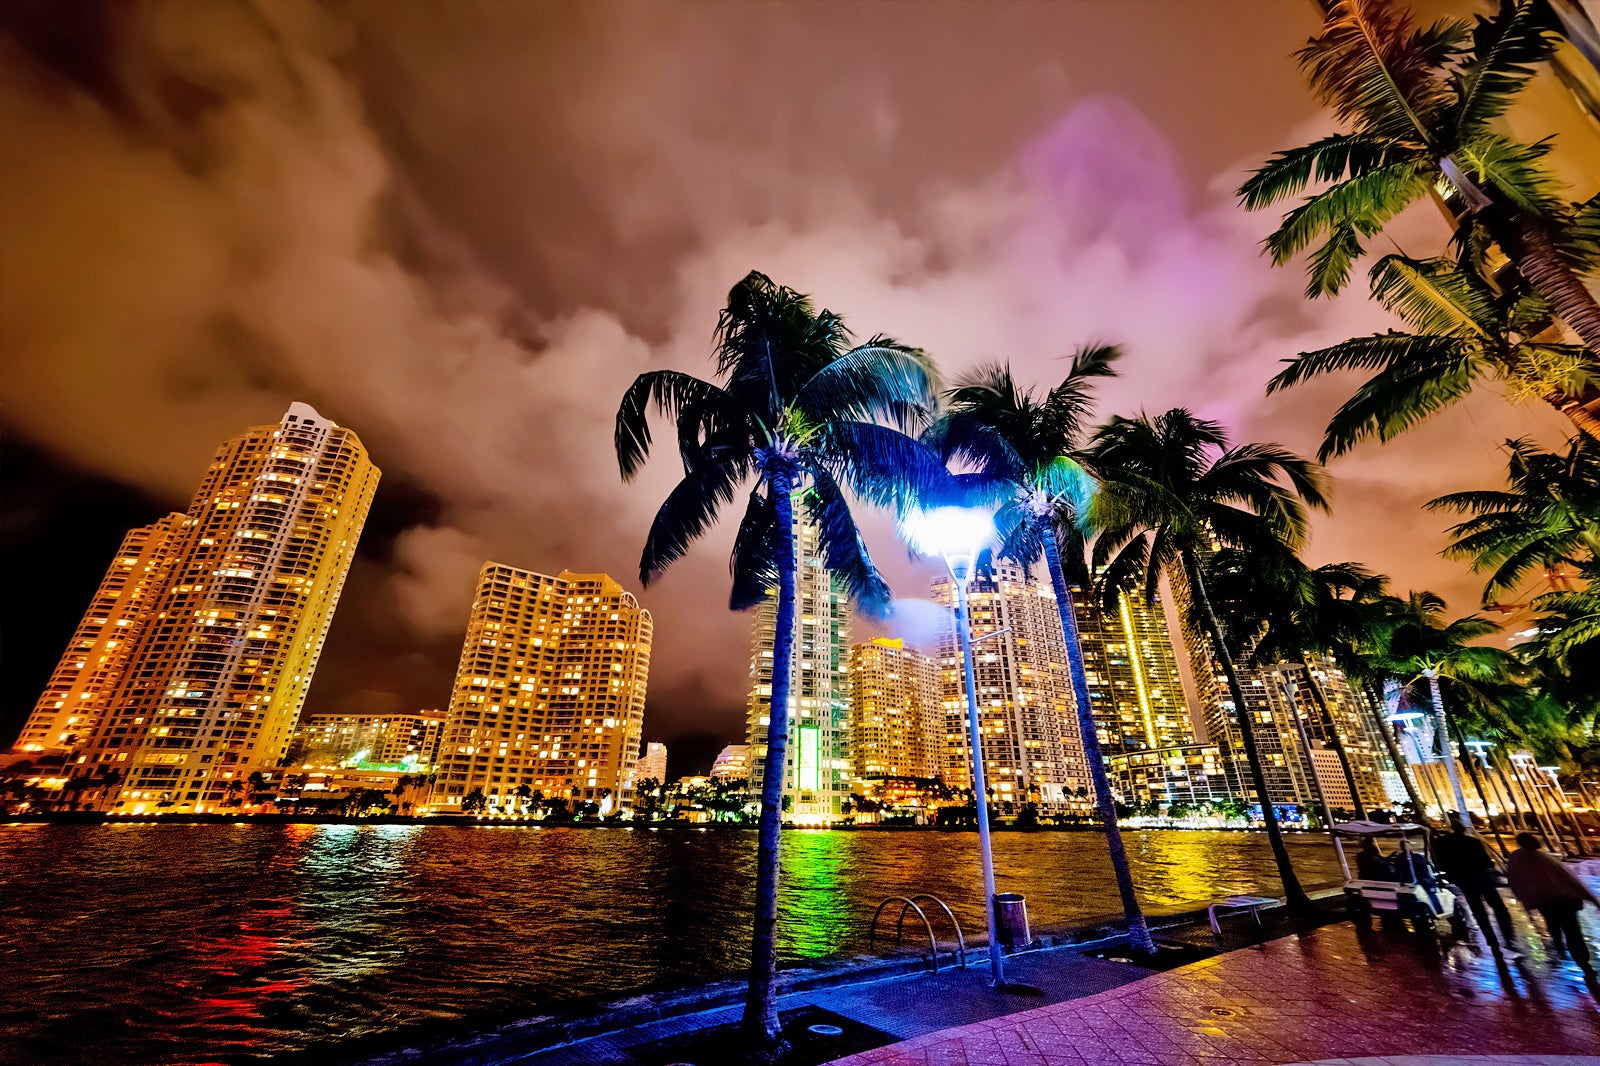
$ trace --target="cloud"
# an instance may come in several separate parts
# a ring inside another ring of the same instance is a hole
[[[386,660],[406,679],[402,699],[434,707],[449,689],[448,636],[463,627],[475,572],[485,558],[542,570],[606,570],[631,586],[648,520],[675,480],[670,449],[624,486],[611,453],[611,422],[620,392],[639,370],[664,365],[706,374],[709,334],[729,286],[753,266],[839,310],[863,333],[883,331],[928,348],[952,378],[987,359],[1010,359],[1024,379],[1049,384],[1077,343],[1111,340],[1128,349],[1122,376],[1103,390],[1105,412],[1190,405],[1245,432],[1311,451],[1342,386],[1334,382],[1265,401],[1261,385],[1282,356],[1385,324],[1359,293],[1306,306],[1295,271],[1273,271],[1257,252],[1269,219],[1240,215],[1226,195],[1238,172],[1190,174],[1175,136],[1122,93],[1084,90],[1048,55],[995,74],[981,109],[954,130],[940,119],[972,104],[904,57],[848,81],[812,77],[790,39],[795,13],[737,14],[726,38],[700,39],[677,17],[638,7],[636,23],[575,13],[558,25],[520,4],[446,13],[417,6],[332,10],[295,3],[198,7],[156,2],[124,16],[98,90],[12,43],[0,91],[0,348],[9,354],[2,388],[9,424],[76,462],[177,499],[187,497],[216,442],[302,398],[359,433],[380,466],[440,499],[440,513],[404,533],[351,584],[329,654],[359,655],[371,673],[324,665],[313,705],[372,699]],[[1435,560],[1438,520],[1415,511],[1419,499],[1493,476],[1493,439],[1539,420],[1486,399],[1389,449],[1366,449],[1338,463],[1340,513],[1319,525],[1314,551],[1361,558],[1470,596],[1471,579]],[[658,616],[650,713],[673,728],[739,729],[747,680],[748,620],[725,611],[730,521],[643,598]],[[904,595],[925,596],[930,568],[907,563],[885,520],[869,519],[869,540]],[[772,96],[739,94],[764,60],[787,87]],[[1256,158],[1289,130],[1240,137],[1241,158]],[[400,620],[347,603],[359,593],[393,605]]]

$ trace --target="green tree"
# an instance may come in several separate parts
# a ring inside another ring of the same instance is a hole
[[[961,381],[946,396],[946,410],[924,436],[931,446],[971,471],[973,487],[1000,500],[997,522],[1003,537],[1002,552],[1028,567],[1045,556],[1064,633],[1081,737],[1130,939],[1135,949],[1152,955],[1156,949],[1134,887],[1094,721],[1072,592],[1066,579],[1057,528],[1058,519],[1075,531],[1086,520],[1093,483],[1083,464],[1085,426],[1096,381],[1113,376],[1119,349],[1104,345],[1078,348],[1065,378],[1042,397],[1016,382],[1008,365],[989,365]],[[1081,546],[1081,536],[1072,535],[1071,544]],[[1080,549],[1074,571],[1082,571]]]
[[[655,516],[641,559],[641,578],[648,586],[701,535],[748,482],[754,481],[733,549],[731,608],[745,611],[775,593],[777,610],[766,765],[780,770],[765,777],[760,818],[751,977],[743,1023],[750,1045],[770,1049],[782,1045],[775,996],[780,800],[788,737],[789,684],[796,611],[794,505],[797,493],[817,530],[825,562],[868,611],[888,602],[888,587],[868,555],[845,497],[845,487],[870,503],[894,505],[944,492],[950,477],[936,457],[907,433],[921,428],[936,403],[937,381],[925,355],[880,335],[855,348],[840,316],[814,307],[809,298],[754,271],[732,288],[715,333],[716,382],[665,369],[642,374],[623,396],[616,422],[616,449],[623,478],[632,479],[647,457],[651,441],[648,416],[651,407],[673,422],[684,475]]]
[[[1343,737],[1313,666],[1313,658],[1329,650],[1334,640],[1332,606],[1343,591],[1359,588],[1373,576],[1357,563],[1338,563],[1312,568],[1273,537],[1262,544],[1245,549],[1229,548],[1217,552],[1203,564],[1213,603],[1223,618],[1233,646],[1262,666],[1283,663],[1298,667],[1317,714],[1322,733],[1337,755],[1358,818],[1367,817]],[[1291,713],[1298,714],[1291,687],[1287,692]]]
[[[1580,434],[1572,439],[1563,453],[1542,452],[1527,438],[1506,442],[1509,455],[1506,489],[1458,492],[1429,501],[1427,508],[1472,516],[1448,530],[1453,539],[1445,555],[1470,561],[1475,572],[1490,572],[1483,599],[1514,590],[1532,570],[1552,571],[1565,565],[1580,570],[1600,559],[1600,441]]]
[[[1289,908],[1303,913],[1312,906],[1294,873],[1267,787],[1254,730],[1230,650],[1208,595],[1201,564],[1202,556],[1218,547],[1246,547],[1272,537],[1293,548],[1304,542],[1307,506],[1327,509],[1321,468],[1273,444],[1232,444],[1221,426],[1179,407],[1157,417],[1115,418],[1096,432],[1090,454],[1112,500],[1095,545],[1096,557],[1107,561],[1106,585],[1129,588],[1141,579],[1147,599],[1153,599],[1163,570],[1172,581],[1186,583],[1195,619],[1209,635],[1215,657],[1226,678],[1249,768]]]
[[[1268,383],[1268,394],[1326,374],[1356,370],[1372,374],[1331,417],[1318,456],[1323,460],[1343,454],[1369,436],[1385,442],[1464,398],[1487,377],[1497,380],[1512,399],[1538,398],[1552,405],[1590,436],[1600,435],[1600,360],[1595,349],[1545,338],[1549,306],[1518,281],[1496,288],[1474,270],[1445,259],[1413,260],[1397,254],[1378,259],[1371,272],[1372,297],[1411,328],[1355,338],[1297,356]]]
[[[1296,54],[1313,91],[1347,130],[1275,155],[1238,190],[1247,209],[1263,208],[1300,194],[1313,180],[1326,185],[1288,213],[1265,244],[1279,266],[1321,240],[1309,259],[1308,296],[1328,295],[1343,287],[1367,240],[1404,208],[1442,185],[1456,190],[1465,225],[1462,244],[1481,248],[1480,234],[1497,243],[1522,277],[1593,349],[1600,349],[1600,307],[1578,273],[1595,263],[1595,201],[1574,212],[1542,165],[1551,143],[1521,144],[1498,132],[1495,125],[1556,44],[1537,0],[1502,0],[1495,14],[1473,24],[1451,18],[1420,28],[1391,0],[1334,0],[1327,4],[1322,32]],[[1600,400],[1600,391],[1572,398],[1592,411]]]

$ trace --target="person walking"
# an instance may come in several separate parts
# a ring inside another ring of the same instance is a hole
[[[1456,812],[1449,816],[1450,832],[1439,837],[1433,848],[1435,860],[1448,879],[1457,887],[1490,948],[1497,955],[1503,954],[1502,947],[1491,924],[1489,913],[1491,909],[1505,942],[1505,952],[1515,957],[1515,931],[1511,916],[1498,890],[1496,882],[1497,867],[1482,841],[1468,833],[1462,817]]]
[[[1533,833],[1523,832],[1516,837],[1518,847],[1508,859],[1506,870],[1507,881],[1514,895],[1528,908],[1538,910],[1544,918],[1556,953],[1561,954],[1564,942],[1567,953],[1591,981],[1597,977],[1579,922],[1579,914],[1586,901],[1600,908],[1600,899],[1556,857],[1542,850],[1539,840]]]

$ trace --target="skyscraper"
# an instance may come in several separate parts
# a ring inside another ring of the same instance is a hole
[[[63,661],[98,671],[78,693],[60,693],[55,681],[42,704],[73,698],[98,710],[75,727],[83,768],[109,767],[123,778],[114,809],[200,811],[224,798],[228,783],[253,768],[270,768],[282,757],[304,701],[380,475],[354,433],[336,425],[305,404],[294,403],[278,424],[254,427],[220,447],[187,511],[130,534]],[[108,635],[113,620],[131,635],[126,646]],[[55,728],[57,741],[71,729]]]
[[[1009,811],[1031,801],[1050,811],[1092,807],[1082,742],[1067,664],[1065,643],[1054,595],[1027,570],[1010,563],[999,563],[974,575],[969,590],[974,662],[987,781],[994,803]],[[938,635],[937,656],[945,713],[946,782],[956,787],[971,787],[965,681],[954,627]],[[948,575],[934,579],[932,590],[935,601],[953,609],[955,588]]]
[[[652,780],[660,784],[666,784],[667,747],[660,742],[649,742],[643,755],[639,758],[634,775],[635,784],[641,781]]]
[[[640,745],[653,629],[652,618],[635,597],[607,575],[565,572],[553,577],[488,561],[481,569],[440,745],[436,806],[458,810],[465,796],[481,789],[488,809],[508,807],[520,789],[612,806],[626,798]]]
[[[938,667],[933,659],[905,646],[901,639],[875,638],[869,642],[853,645],[850,653],[851,731],[850,754],[856,779],[904,777],[928,779],[942,776],[945,742],[944,711]]]
[[[381,715],[319,714],[302,716],[294,731],[292,749],[302,752],[302,760],[315,767],[347,763],[371,766],[403,766],[419,770],[431,769],[436,761],[444,715],[434,710]]]
[[[783,792],[791,798],[787,816],[799,823],[820,823],[841,816],[841,804],[850,792],[848,649],[850,602],[844,582],[824,567],[817,530],[807,520],[797,497],[795,510],[796,576],[797,608],[790,681],[790,731]],[[752,686],[747,709],[747,739],[750,746],[751,791],[759,796],[765,777],[777,602],[775,590],[756,609],[752,638],[751,667]]]
[[[1093,715],[1105,758],[1122,752],[1186,746],[1196,742],[1162,599],[1146,602],[1144,596],[1121,591],[1115,610],[1106,610],[1094,595],[1076,595],[1078,625]]]
[[[160,591],[174,556],[170,541],[183,530],[188,516],[174,513],[151,525],[128,532],[18,739],[16,750],[34,752],[67,752],[83,749],[105,712],[147,625],[156,616],[148,604]]]

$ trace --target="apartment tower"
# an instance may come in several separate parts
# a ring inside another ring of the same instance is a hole
[[[1115,609],[1107,609],[1096,597],[1079,591],[1076,596],[1077,618],[1093,716],[1102,752],[1106,758],[1122,752],[1189,746],[1196,742],[1194,727],[1185,698],[1176,653],[1170,635],[1164,604],[1158,595],[1152,602],[1125,590],[1118,593]]]
[[[1065,642],[1054,594],[1026,569],[1011,563],[998,563],[973,575],[969,591],[974,663],[987,782],[994,803],[1008,812],[1033,801],[1048,811],[1091,808],[1093,803],[1068,668]],[[954,787],[970,787],[971,778],[965,683],[959,645],[952,627],[939,635],[936,652],[945,716],[945,780]],[[936,602],[954,609],[956,592],[950,577],[935,578],[931,591]]]
[[[851,731],[850,754],[856,779],[914,778],[930,779],[942,776],[945,741],[944,711],[938,667],[932,658],[904,645],[901,639],[878,638],[852,646],[850,655]]]
[[[652,617],[635,596],[607,575],[565,572],[553,577],[489,561],[481,569],[440,745],[436,807],[458,810],[464,797],[480,789],[490,810],[509,807],[521,789],[596,803],[607,809],[627,798],[640,745],[653,627]]]
[[[800,823],[825,823],[842,815],[841,804],[851,791],[849,717],[848,640],[851,608],[845,583],[824,566],[817,529],[806,520],[804,507],[795,506],[797,626],[791,663],[788,755],[784,772],[784,792],[791,802],[785,817]],[[747,708],[747,741],[750,747],[750,788],[759,797],[765,778],[777,602],[774,589],[756,609],[752,636],[751,669],[752,688]]]
[[[278,424],[254,427],[219,448],[188,510],[128,535],[24,735],[24,745],[72,743],[82,773],[114,773],[120,784],[111,809],[201,811],[223,800],[229,783],[254,768],[273,768],[284,754],[304,702],[380,476],[357,436],[302,403],[294,403]],[[62,721],[58,701],[94,709],[71,725]],[[79,681],[63,686],[67,671],[76,671]]]

